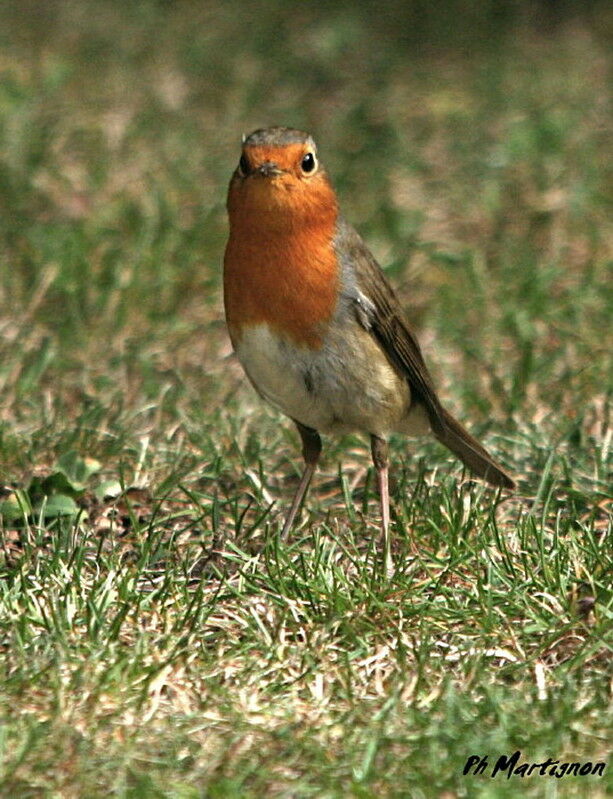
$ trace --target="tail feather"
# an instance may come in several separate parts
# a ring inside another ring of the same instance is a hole
[[[490,455],[484,447],[446,410],[442,408],[445,425],[443,429],[435,430],[435,434],[438,440],[447,447],[473,472],[487,481],[492,485],[511,489],[515,487],[515,482]]]

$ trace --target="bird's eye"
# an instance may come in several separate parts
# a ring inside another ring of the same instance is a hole
[[[317,167],[317,162],[314,153],[308,151],[303,157],[300,165],[303,173],[308,174],[312,173]]]
[[[249,173],[250,169],[250,165],[248,160],[244,153],[242,154],[239,161],[238,167],[238,171],[240,175],[244,177]]]

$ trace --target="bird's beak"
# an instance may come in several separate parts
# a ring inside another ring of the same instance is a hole
[[[265,161],[257,168],[256,172],[260,175],[267,177],[271,177],[276,176],[281,174],[283,170],[278,167],[277,164],[271,161]]]

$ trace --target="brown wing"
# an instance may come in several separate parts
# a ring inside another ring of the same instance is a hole
[[[448,412],[441,405],[415,335],[411,330],[392,288],[378,264],[356,231],[344,220],[339,222],[337,248],[341,256],[345,297],[348,301],[354,303],[358,319],[373,334],[392,363],[408,381],[414,401],[421,403],[426,410],[433,431],[438,440],[458,456],[470,469],[493,485],[508,488],[514,488],[514,481],[476,439]]]
[[[345,281],[356,293],[355,300],[360,308],[360,320],[373,334],[392,363],[407,379],[414,399],[425,407],[433,430],[438,435],[444,435],[446,431],[444,413],[434,387],[432,379],[423,358],[419,344],[407,321],[391,286],[377,262],[357,232],[343,219],[338,228],[338,250],[342,255],[344,272],[352,272],[355,285],[351,286],[351,278]]]

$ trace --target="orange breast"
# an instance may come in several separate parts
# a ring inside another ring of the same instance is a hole
[[[322,337],[336,307],[339,283],[339,265],[333,246],[336,217],[336,205],[331,206],[328,213],[298,223],[289,215],[285,218],[278,208],[274,209],[274,224],[270,223],[260,209],[250,208],[240,203],[229,203],[231,229],[224,260],[224,295],[227,323],[234,345],[240,340],[241,330],[246,326],[265,323],[300,346],[316,349],[322,347]]]

